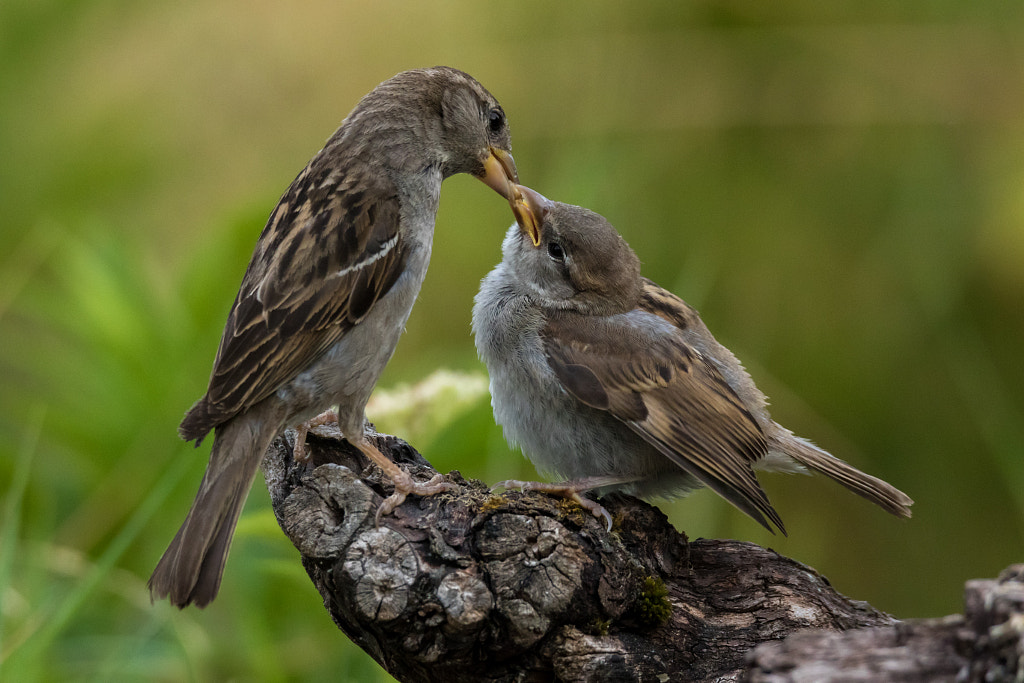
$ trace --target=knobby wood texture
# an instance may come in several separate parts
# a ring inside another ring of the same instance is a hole
[[[968,582],[965,616],[900,622],[866,604],[839,595],[817,571],[751,543],[711,540],[687,541],[655,507],[626,496],[607,496],[602,501],[616,521],[612,532],[578,506],[538,493],[490,493],[483,483],[449,475],[460,491],[426,498],[412,497],[375,527],[374,514],[391,485],[336,433],[309,434],[310,461],[298,465],[292,458],[293,431],[278,439],[267,454],[263,468],[279,523],[300,552],[303,564],[338,627],[400,681],[756,681],[764,683],[838,681],[951,681],[1024,680],[1024,566],[1009,569],[997,580]],[[380,450],[424,480],[435,474],[423,457],[402,440],[380,434],[374,439]]]

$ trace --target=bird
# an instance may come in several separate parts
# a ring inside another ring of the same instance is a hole
[[[498,101],[474,78],[455,68],[442,66],[400,72],[365,95],[284,192],[261,233],[226,322],[206,392],[180,422],[179,435],[197,446],[212,430],[213,443],[209,462],[188,515],[147,582],[153,600],[166,598],[178,608],[208,605],[218,593],[234,530],[264,453],[279,433],[298,424],[296,459],[302,458],[307,419],[313,424],[335,419],[345,439],[378,465],[394,483],[394,493],[378,508],[377,523],[409,494],[424,496],[451,489],[440,474],[426,483],[418,482],[375,448],[365,436],[365,406],[377,380],[394,351],[428,267],[442,180],[460,172],[475,176],[510,201],[518,178],[506,115]],[[336,415],[323,412],[337,405]]]
[[[612,528],[612,518],[602,505],[580,494],[595,489],[601,493],[618,491],[644,498],[674,498],[707,486],[768,530],[787,530],[760,484],[755,471],[818,471],[898,517],[910,517],[913,500],[890,484],[862,472],[771,420],[766,399],[737,358],[714,338],[694,308],[642,275],[637,255],[605,218],[582,207],[551,201],[528,187],[519,187],[511,200],[517,220],[504,237],[501,262],[483,279],[474,303],[472,326],[478,355],[487,367],[493,414],[509,443],[520,448],[540,471],[567,479],[560,483],[505,481],[493,486],[548,492],[575,500]]]

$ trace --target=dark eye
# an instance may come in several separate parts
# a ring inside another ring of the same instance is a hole
[[[561,245],[553,241],[548,243],[547,248],[549,257],[554,261],[559,263],[563,263],[565,259],[565,254]]]
[[[505,125],[505,116],[503,112],[500,108],[495,108],[490,110],[488,117],[488,124],[490,131],[496,133],[501,131]]]

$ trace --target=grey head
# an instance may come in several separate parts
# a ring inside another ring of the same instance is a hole
[[[443,178],[463,172],[475,175],[508,199],[511,183],[517,181],[516,169],[510,153],[511,141],[509,126],[503,109],[494,96],[468,74],[450,67],[438,66],[402,72],[383,82],[362,99],[327,143],[323,152],[328,153],[335,147],[346,156],[364,159],[398,172],[419,172],[432,168],[439,170]]]
[[[603,216],[584,208],[549,200],[528,187],[517,185],[513,190],[515,212],[518,224],[510,229],[503,244],[503,258],[518,280],[540,304],[546,307],[602,316],[626,312],[637,304],[642,288],[639,260],[626,242]]]

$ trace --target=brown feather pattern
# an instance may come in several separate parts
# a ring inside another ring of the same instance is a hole
[[[267,258],[253,258],[228,318],[206,395],[188,412],[179,429],[184,439],[201,440],[211,429],[262,400],[332,346],[384,296],[403,271],[405,250],[398,239],[400,207],[396,190],[385,175],[371,172],[358,159],[326,160],[324,154],[300,174],[285,193],[261,235],[260,243]]]
[[[267,446],[280,431],[336,405],[338,425],[351,443],[361,450],[394,482],[395,490],[377,512],[386,514],[411,494],[432,495],[451,486],[435,479],[422,485],[371,446],[363,435],[365,402],[394,350],[426,272],[442,180],[457,173],[471,173],[507,199],[517,175],[510,153],[510,134],[501,107],[479,83],[463,72],[443,66],[400,73],[366,95],[287,189],[265,225],[228,317],[205,395],[187,414],[178,429],[183,438],[199,441],[213,429],[214,441],[204,478],[185,520],[151,576],[149,586],[153,599],[168,597],[177,607],[208,604],[217,594],[235,526]]]
[[[489,368],[493,410],[510,443],[518,444],[538,467],[569,478],[565,483],[541,489],[576,495],[589,489],[618,490],[642,496],[682,495],[703,483],[770,530],[786,530],[755,475],[759,470],[796,472],[806,467],[822,473],[897,516],[909,517],[912,500],[898,489],[851,466],[771,420],[766,398],[734,355],[715,340],[694,308],[640,274],[640,260],[608,221],[588,209],[549,200],[530,188],[517,186],[518,211],[525,219],[511,228],[503,244],[503,262],[484,279],[474,305],[473,324],[478,352]],[[590,510],[609,520],[603,508],[591,506]]]
[[[550,367],[569,393],[588,405],[605,411],[617,418],[678,465],[770,529],[765,517],[785,533],[783,523],[756,479],[752,466],[767,454],[768,444],[762,428],[716,367],[678,333],[686,326],[687,307],[679,309],[680,300],[645,278],[636,311],[660,317],[678,328],[676,334],[653,334],[629,323],[626,315],[596,317],[561,311],[549,313],[541,334]],[[586,383],[579,380],[581,375],[588,375]]]

